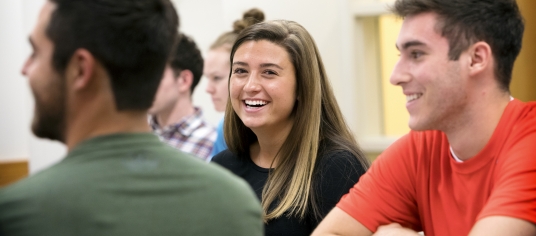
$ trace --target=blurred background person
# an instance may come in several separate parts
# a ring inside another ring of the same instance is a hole
[[[32,50],[21,70],[28,79],[35,102],[32,130],[37,137],[60,141],[68,147],[67,157],[49,168],[0,190],[0,236],[16,235],[20,236],[41,235],[49,236],[120,235],[262,235],[261,208],[252,190],[244,181],[215,165],[210,165],[189,156],[161,142],[151,131],[147,123],[147,111],[152,104],[166,64],[177,37],[178,17],[175,9],[169,0],[49,0],[42,8],[36,25],[29,37]]]
[[[225,114],[225,140],[230,148],[213,157],[213,161],[227,168],[244,179],[250,184],[261,201],[264,211],[265,235],[309,235],[321,220],[348,191],[368,168],[369,163],[353,136],[342,116],[323,65],[322,60],[313,39],[301,25],[290,21],[270,21],[253,25],[240,33],[231,51],[231,74],[229,82],[230,97]]]
[[[225,110],[229,94],[228,85],[229,75],[231,67],[230,62],[230,51],[239,33],[247,27],[259,22],[264,21],[265,17],[263,12],[259,9],[253,8],[244,13],[243,18],[234,22],[232,31],[226,32],[219,36],[211,46],[206,58],[206,64],[204,70],[204,75],[208,78],[208,82],[206,90],[211,96],[214,107],[218,112],[224,112]],[[223,118],[219,123],[217,129],[217,138],[212,151],[212,156],[217,154],[227,148],[223,135]]]
[[[184,152],[190,153],[204,160],[208,160],[211,155],[212,150],[216,136],[216,131],[214,127],[204,119],[202,111],[200,107],[194,107],[192,100],[192,93],[199,82],[203,71],[203,60],[201,53],[196,44],[190,37],[180,33],[179,37],[179,41],[171,56],[171,60],[167,64],[154,101],[152,106],[149,110],[149,122],[153,130],[163,141]]]

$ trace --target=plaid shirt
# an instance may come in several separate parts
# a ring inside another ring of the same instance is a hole
[[[201,109],[196,107],[194,114],[183,118],[180,122],[162,128],[158,123],[155,116],[151,115],[149,117],[149,123],[155,133],[159,136],[161,140],[184,152],[190,153],[204,160],[209,160],[217,134],[215,128],[203,119]]]

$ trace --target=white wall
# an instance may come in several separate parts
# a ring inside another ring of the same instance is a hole
[[[27,41],[23,36],[22,5],[19,1],[0,1],[0,102],[0,160],[4,161],[8,160],[26,158],[28,155],[28,143],[29,131],[27,127],[28,119],[25,108],[28,90],[24,79],[19,72],[20,64],[23,60],[24,43]]]
[[[194,38],[203,53],[206,53],[211,43],[223,32],[232,30],[232,25],[235,20],[241,19],[243,13],[253,7],[257,7],[264,11],[267,20],[283,19],[296,21],[305,27],[314,38],[321,53],[326,69],[334,87],[340,106],[348,108],[343,110],[345,117],[350,121],[355,112],[351,103],[354,85],[351,60],[352,56],[351,52],[353,28],[353,19],[350,6],[350,0],[273,0],[269,1],[263,0],[173,0],[178,11],[181,22],[181,31]],[[223,116],[215,112],[205,91],[206,82],[203,78],[194,93],[194,102],[204,108],[205,113],[211,122],[216,122]],[[356,125],[350,123],[351,128],[355,129]]]
[[[23,0],[21,1],[0,1],[0,79],[0,132],[0,161],[5,161],[23,159],[29,159],[29,166],[32,173],[44,168],[61,159],[65,152],[65,147],[60,143],[36,138],[31,132],[30,127],[33,110],[33,98],[26,78],[20,74],[20,70],[26,58],[31,52],[28,40],[28,35],[36,22],[39,10],[45,0]]]
[[[253,7],[257,7],[263,10],[268,20],[279,19],[293,20],[303,25],[311,34],[317,43],[340,105],[348,121],[356,120],[352,103],[354,83],[351,60],[352,20],[348,0],[270,0],[173,0],[178,10],[181,22],[181,31],[193,37],[204,54],[209,46],[221,33],[231,30],[233,21],[241,18],[243,12]],[[25,58],[30,52],[27,36],[35,23],[40,8],[45,0],[0,1],[0,131],[0,161],[13,159],[28,158],[30,162],[30,172],[34,173],[60,160],[66,154],[63,144],[35,138],[31,133],[29,128],[33,110],[33,100],[25,78],[19,72]],[[216,125],[223,115],[214,111],[209,95],[205,92],[206,82],[203,78],[194,93],[194,103],[202,107],[208,119]],[[352,128],[357,127],[350,122]]]

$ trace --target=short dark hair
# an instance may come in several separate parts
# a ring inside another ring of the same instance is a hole
[[[461,53],[469,47],[470,45],[479,41],[484,41],[490,45],[496,63],[495,74],[502,89],[508,92],[511,78],[514,62],[521,49],[524,27],[524,22],[515,0],[397,0],[392,8],[392,12],[402,17],[405,17],[427,12],[433,12],[439,15],[437,29],[449,42],[449,58],[452,60],[458,60]]]
[[[76,49],[83,48],[89,51],[105,68],[109,74],[117,110],[145,110],[151,106],[171,51],[175,43],[179,21],[175,8],[169,0],[49,0],[58,6],[52,14],[46,33],[54,45],[53,60],[53,67],[61,73],[65,71],[67,64]]]
[[[202,57],[201,53],[196,44],[191,38],[181,33],[179,35],[179,40],[175,49],[171,56],[171,60],[170,64],[173,70],[176,78],[181,70],[187,70],[191,71],[193,75],[193,79],[192,83],[190,87],[190,92],[192,93],[199,82],[203,72],[204,61]]]

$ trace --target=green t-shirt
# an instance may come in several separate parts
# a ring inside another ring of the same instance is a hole
[[[155,135],[148,133],[135,134],[117,134],[98,137],[87,140],[77,146],[60,162],[52,167],[10,186],[0,190],[0,235],[5,236],[18,235],[71,236],[92,235],[127,235],[131,236],[140,235],[263,235],[262,215],[260,205],[253,192],[245,182],[227,171],[213,164],[208,164],[196,158],[180,152],[159,141]]]

